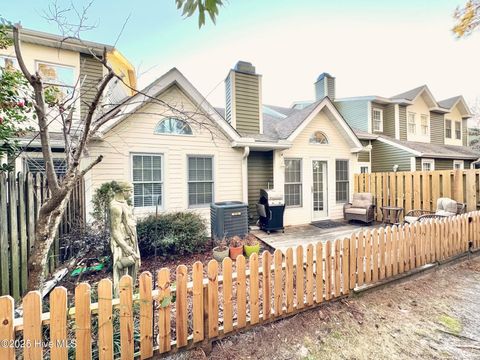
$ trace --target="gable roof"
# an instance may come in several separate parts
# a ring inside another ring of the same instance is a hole
[[[461,109],[461,113],[463,117],[468,117],[472,116],[472,115],[468,106],[463,96],[459,95],[459,96],[452,97],[438,102],[439,106],[446,109],[450,111],[457,105],[460,105]]]
[[[423,92],[426,87],[426,85],[423,85],[418,87],[407,91],[396,95],[391,97],[391,99],[405,99],[411,101],[413,101],[419,94]]]
[[[229,124],[201,94],[186,78],[177,68],[173,68],[153,82],[141,91],[128,98],[122,103],[108,111],[102,118],[109,119],[100,129],[101,136],[106,133],[147,104],[151,102],[162,93],[174,85],[178,86],[196,106],[218,125],[221,131],[231,140],[237,140],[240,136],[236,130]]]
[[[406,141],[399,140],[385,135],[378,135],[377,140],[406,151],[417,157],[438,158],[450,158],[455,159],[476,160],[480,157],[480,153],[477,152],[465,146],[445,145],[440,145],[422,142]]]

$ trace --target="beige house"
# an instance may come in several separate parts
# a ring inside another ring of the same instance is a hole
[[[251,221],[256,222],[255,206],[261,188],[274,188],[284,194],[286,204],[285,225],[305,224],[316,220],[342,218],[342,205],[350,199],[353,189],[353,175],[357,166],[359,154],[366,150],[327,96],[300,110],[263,105],[261,98],[261,78],[250,63],[240,62],[229,73],[226,80],[226,109],[214,108],[177,69],[172,69],[145,89],[106,115],[111,118],[98,137],[89,144],[89,157],[94,158],[102,153],[105,159],[86,176],[87,201],[102,183],[113,180],[127,180],[133,182],[135,213],[140,216],[155,212],[186,210],[198,212],[209,220],[210,203],[228,200],[240,200],[249,203]]]
[[[131,88],[136,88],[136,78],[134,68],[117,49],[112,46],[88,41],[79,41],[72,39],[65,40],[62,36],[28,29],[22,29],[20,37],[23,58],[27,67],[30,72],[39,72],[45,84],[55,86],[60,92],[61,96],[70,97],[74,94],[72,102],[75,108],[73,119],[74,124],[80,122],[87,112],[87,103],[92,100],[98,83],[106,73],[106,69],[94,57],[103,57],[105,49],[108,63],[128,86],[125,85],[117,79],[111,82],[106,92],[104,103],[118,103],[124,98],[133,94]],[[40,143],[38,138],[32,138],[34,134],[28,134],[23,138],[19,139],[25,150],[15,161],[15,167],[17,171],[28,170],[33,172],[44,171],[44,165],[40,151]],[[64,146],[63,141],[62,124],[52,111],[52,120],[49,125],[52,141],[52,148],[56,157],[54,164],[59,173],[63,172],[65,168],[63,152]],[[0,50],[0,66],[18,68],[18,64],[13,46]],[[35,125],[34,121],[31,125]]]

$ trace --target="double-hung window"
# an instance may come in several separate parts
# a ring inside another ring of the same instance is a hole
[[[456,121],[455,124],[455,138],[458,140],[462,139],[461,138],[461,123],[460,121]]]
[[[286,206],[302,206],[302,159],[284,159],[285,167],[285,183],[284,187],[285,203]]]
[[[192,207],[199,207],[208,205],[214,201],[214,188],[213,165],[213,156],[188,156],[188,205]]]
[[[383,132],[383,110],[381,109],[373,108],[372,112],[373,126],[373,131],[376,132]]]
[[[415,120],[416,114],[412,112],[408,112],[408,133],[412,134],[416,134],[416,122]]]
[[[452,137],[452,121],[447,119],[446,121],[445,119],[445,136],[446,138],[451,139]]]
[[[429,120],[427,115],[423,114],[421,114],[421,127],[422,135],[429,135],[430,130],[429,127]]]
[[[349,195],[349,164],[348,160],[336,160],[336,169],[335,173],[336,177],[336,201],[340,203],[348,201]]]
[[[146,207],[159,205],[159,207],[163,207],[163,182],[162,155],[144,154],[134,154],[132,157],[132,176],[134,191],[134,207]]]
[[[422,171],[431,171],[435,170],[434,167],[434,160],[432,159],[422,159],[421,164]]]
[[[37,69],[47,87],[53,88],[57,91],[54,94],[60,102],[69,96],[72,95],[75,85],[75,68],[71,66],[61,65],[50,63],[38,61],[37,60],[36,65]]]
[[[462,160],[454,160],[453,163],[453,169],[456,170],[460,170],[464,169],[464,161]]]

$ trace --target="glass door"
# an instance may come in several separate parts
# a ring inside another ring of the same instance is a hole
[[[313,180],[312,191],[313,221],[323,218],[327,217],[327,161],[313,160],[312,163],[312,168]]]

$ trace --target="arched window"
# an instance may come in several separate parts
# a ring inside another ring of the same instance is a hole
[[[187,135],[193,135],[192,130],[190,126],[184,121],[176,118],[165,118],[158,123],[155,128],[154,133],[157,134],[166,134]]]
[[[321,131],[316,131],[310,138],[310,143],[315,144],[328,144],[328,139],[326,135]]]

